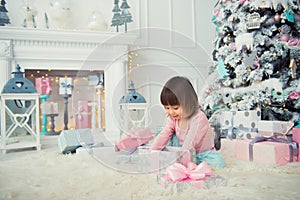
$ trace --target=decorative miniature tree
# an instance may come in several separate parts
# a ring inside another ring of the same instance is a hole
[[[10,24],[10,20],[8,14],[7,14],[8,12],[5,6],[6,3],[5,0],[1,0],[0,13],[0,26],[5,26],[6,24]]]
[[[116,26],[116,31],[118,32],[119,30],[119,26],[123,24],[124,23],[123,21],[120,13],[121,11],[118,4],[119,2],[120,1],[116,0],[114,2],[114,7],[112,11],[114,14],[112,19],[112,23],[111,25],[112,27]]]
[[[214,14],[212,20],[216,27],[216,39],[214,42],[215,48],[213,52],[213,62],[209,71],[209,78],[203,92],[203,97],[200,101],[204,110],[209,117],[217,110],[252,110],[258,108],[262,110],[262,119],[267,120],[278,120],[298,122],[300,110],[300,86],[299,82],[300,72],[299,68],[300,56],[300,15],[299,0],[220,0],[215,6]]]
[[[112,11],[114,14],[112,20],[112,22],[111,27],[116,26],[117,33],[119,30],[119,26],[124,24],[125,26],[125,32],[127,32],[127,24],[133,21],[131,13],[129,11],[130,6],[128,4],[126,0],[123,0],[121,6],[121,10],[118,4],[119,2],[119,0],[115,0],[114,3],[114,7]]]
[[[129,23],[133,21],[132,18],[132,16],[130,12],[129,13],[129,8],[130,8],[126,0],[123,0],[122,4],[121,5],[122,12],[121,13],[122,22],[125,24],[125,32],[127,32],[127,23]]]

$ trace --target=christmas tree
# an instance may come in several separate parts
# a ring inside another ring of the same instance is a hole
[[[299,0],[219,0],[215,6],[212,21],[216,28],[216,38],[214,42],[213,61],[209,71],[209,78],[204,88],[202,98],[200,101],[205,112],[210,118],[216,111],[225,110],[250,110],[261,109],[263,120],[273,120],[292,121],[297,124],[299,120],[300,104],[300,86],[299,82],[300,72],[299,68],[300,56],[300,15]]]
[[[6,24],[10,24],[10,21],[8,16],[7,13],[8,12],[5,6],[6,3],[5,0],[1,0],[0,13],[0,26],[5,26]]]

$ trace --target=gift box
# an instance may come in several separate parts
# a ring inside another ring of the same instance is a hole
[[[115,143],[115,147],[117,151],[124,149],[127,149],[136,148],[147,143],[148,142],[153,139],[153,136],[149,128],[145,128],[147,129],[133,130],[130,132],[123,138]]]
[[[270,136],[274,135],[279,136],[284,136],[288,135],[290,131],[294,125],[295,124],[291,122],[281,121],[276,121],[260,120],[258,123],[258,133],[264,136]]]
[[[103,85],[104,81],[104,79],[103,74],[91,74],[93,75],[88,75],[88,85],[93,86]]]
[[[230,127],[245,128],[253,128],[251,129],[257,128],[258,124],[258,122],[261,118],[261,114],[260,110],[250,110],[246,111],[222,111],[220,118],[220,124],[222,129],[225,129]]]
[[[258,123],[261,119],[261,111],[259,110],[250,110],[248,111],[237,111],[233,112],[233,125],[234,127],[243,128],[249,128],[253,129],[258,128]]]
[[[207,188],[206,189],[210,188],[214,186],[226,185],[226,180],[220,176],[217,175],[213,173],[209,165],[205,162],[203,162],[198,165],[192,162],[190,162],[185,166],[179,163],[175,163],[167,167],[166,171],[163,177],[160,178],[160,184],[165,188],[169,187],[173,187],[175,186],[177,191],[181,191],[190,186],[199,189]]]
[[[36,78],[35,81],[35,86],[36,88],[38,93],[41,94],[50,94],[48,95],[52,94],[51,80],[52,79],[48,77],[46,78]]]
[[[145,167],[142,171],[147,173],[151,172],[152,173],[153,172],[160,176],[164,174],[166,167],[167,167],[175,163],[180,163],[184,165],[185,166],[190,162],[196,162],[196,158],[195,151],[193,150],[184,150],[180,147],[167,146],[167,147],[162,150],[149,150],[149,147],[145,146],[142,146],[138,148],[138,154],[140,158],[140,166]]]
[[[233,126],[233,112],[231,111],[221,111],[220,115],[220,119],[219,120],[221,129],[226,129]]]
[[[68,95],[72,94],[73,88],[72,78],[59,78],[59,94],[62,95]]]
[[[77,148],[82,147],[84,147],[95,144],[94,143],[93,136],[92,137],[91,130],[89,129],[77,129],[73,130],[63,130],[58,137],[58,145],[61,153],[71,153],[75,152]]]
[[[299,149],[297,149],[297,146],[294,142],[293,145],[294,147],[291,146],[292,143],[290,144],[282,142],[278,142],[266,141],[254,143],[252,146],[250,143],[253,140],[237,140],[236,143],[236,158],[240,160],[251,161],[258,163],[264,164],[275,165],[285,165],[289,163],[289,162],[298,161],[298,157],[297,155],[299,151]]]
[[[300,143],[300,128],[293,128],[292,131],[292,140],[296,142]]]
[[[254,138],[257,132],[258,126],[258,122],[261,118],[261,114],[260,110],[251,110],[247,111],[223,111],[221,112],[220,121],[221,135],[222,133],[223,137],[227,137],[231,139],[241,138],[246,139]]]
[[[227,138],[222,138],[221,141],[221,147],[220,151],[221,153],[226,155],[230,155],[230,158],[235,157],[235,152],[236,146],[235,148],[236,142],[238,140],[231,140]]]
[[[80,100],[76,102],[75,107],[75,122],[76,128],[90,128],[91,126],[91,107],[88,105],[90,101],[86,100]]]
[[[41,104],[41,110],[42,114],[58,114],[58,103],[54,102],[44,102],[42,103]]]
[[[260,110],[249,110],[245,111],[222,111],[220,117],[220,124],[221,134],[223,138],[227,137],[231,139],[247,139],[254,138],[256,135],[258,126],[258,122],[261,118],[261,114]]]

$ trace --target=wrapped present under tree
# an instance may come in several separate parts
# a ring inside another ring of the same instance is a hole
[[[272,135],[279,136],[285,136],[290,134],[291,132],[292,127],[293,129],[294,123],[292,122],[280,121],[276,121],[260,120],[258,124],[258,133],[264,136],[274,136]]]
[[[258,127],[258,123],[261,119],[261,113],[259,109],[256,110],[238,111],[233,110],[229,111],[220,111],[219,117],[220,116],[219,120],[221,133],[224,137],[228,136],[230,139],[237,138],[247,138],[249,139],[255,137]]]
[[[285,165],[291,162],[299,161],[299,148],[297,143],[279,138],[257,137],[252,140],[236,140],[236,158],[240,160],[251,161],[258,163],[264,164],[275,165]]]

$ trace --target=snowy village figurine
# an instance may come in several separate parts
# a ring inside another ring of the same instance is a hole
[[[36,19],[36,15],[37,17],[38,12],[34,5],[34,1],[36,0],[25,0],[25,5],[23,6],[24,16],[23,27],[26,27],[37,28]]]

